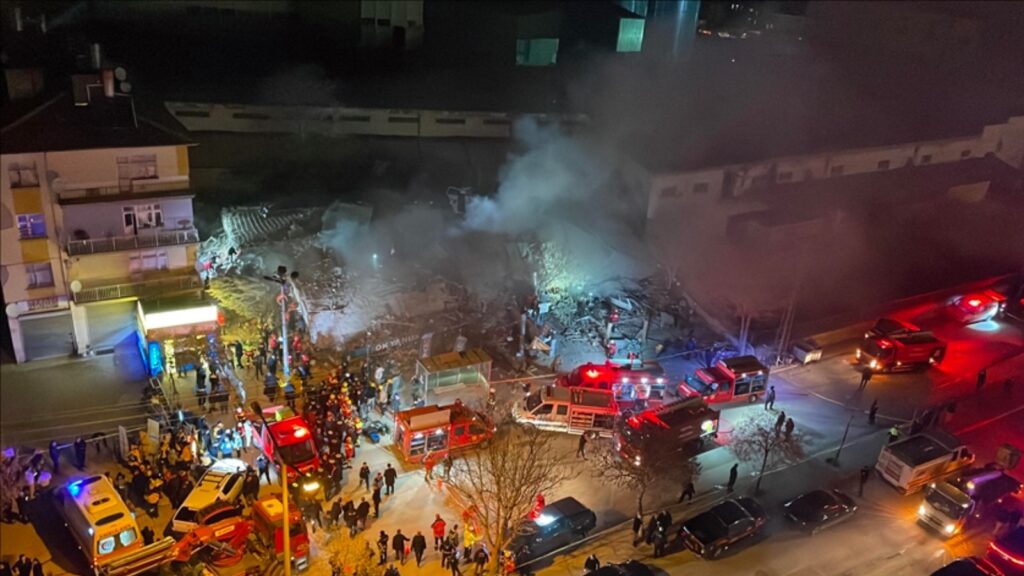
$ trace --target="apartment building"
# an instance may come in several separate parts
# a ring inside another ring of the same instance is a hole
[[[130,98],[95,96],[89,90],[60,94],[3,126],[0,150],[0,267],[5,311],[18,363],[48,357],[98,353],[125,345],[140,346],[139,300],[202,291],[195,264],[200,236],[194,226],[189,176],[189,141],[154,124],[136,118]]]

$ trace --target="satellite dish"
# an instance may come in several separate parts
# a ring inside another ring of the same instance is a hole
[[[123,93],[130,93],[132,89],[132,86],[130,82],[126,81],[121,81],[119,85],[120,91]]]
[[[114,71],[114,75],[117,80],[122,82],[126,80],[127,76],[127,71],[122,67],[116,67]]]
[[[69,286],[71,291],[75,294],[79,293],[82,289],[82,283],[78,280],[73,280]]]
[[[20,311],[20,307],[14,303],[9,303],[5,309],[6,313],[9,318],[16,318]]]

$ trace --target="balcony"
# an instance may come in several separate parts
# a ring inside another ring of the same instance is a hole
[[[53,184],[53,188],[57,195],[60,204],[81,204],[85,203],[118,201],[123,199],[190,195],[189,183],[189,176],[170,176],[167,177],[133,180],[127,186],[122,186],[117,182],[79,183],[68,183],[57,181]]]
[[[145,233],[137,235],[68,241],[66,247],[67,255],[74,256],[128,250],[133,250],[198,243],[199,239],[198,231],[194,228],[189,229],[160,231],[153,233]]]
[[[203,286],[200,279],[195,273],[140,282],[108,285],[81,289],[73,295],[74,303],[79,304],[125,298],[144,298],[186,292],[199,289]]]

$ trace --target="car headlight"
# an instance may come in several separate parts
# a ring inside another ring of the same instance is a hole
[[[878,362],[876,359],[872,359],[869,364],[870,369],[877,369],[878,367]]]
[[[862,353],[861,349],[858,348],[856,351],[856,358],[861,358],[863,353]]]
[[[947,524],[944,528],[945,533],[949,534],[953,534],[956,530],[956,526],[955,525],[951,523],[952,524]]]
[[[923,516],[926,512],[926,508],[924,504],[923,504],[919,506],[918,510],[918,514]]]
[[[314,479],[303,484],[303,490],[306,492],[314,492],[320,489],[320,483]]]

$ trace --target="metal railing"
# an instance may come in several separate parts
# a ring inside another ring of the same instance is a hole
[[[90,288],[85,288],[74,294],[74,300],[77,304],[133,297],[139,298],[177,292],[181,292],[202,288],[202,283],[198,276],[193,274],[189,275],[172,277],[134,283],[117,284]]]
[[[69,256],[151,248],[163,246],[172,246],[199,242],[198,231],[194,228],[180,230],[168,230],[136,235],[124,236],[79,240],[68,240],[66,249]]]

